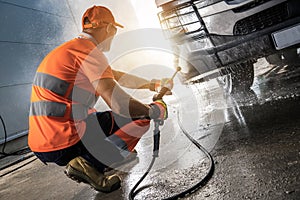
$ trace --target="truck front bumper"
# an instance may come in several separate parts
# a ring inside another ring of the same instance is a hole
[[[244,62],[250,59],[256,59],[284,51],[284,49],[276,50],[272,37],[272,33],[300,24],[300,16],[286,21],[269,28],[250,34],[242,36],[233,36],[211,35],[210,36],[215,46],[206,49],[196,50],[189,52],[187,57],[189,61],[189,67],[193,67],[194,69],[188,71],[193,71],[193,75],[197,74],[201,74],[209,71],[235,64],[239,63]],[[291,46],[285,47],[287,48],[296,47],[300,46],[299,43]],[[196,69],[197,73],[194,73]]]

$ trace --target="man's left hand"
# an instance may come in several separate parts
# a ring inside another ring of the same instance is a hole
[[[168,78],[162,78],[161,80],[153,79],[151,81],[149,90],[159,92],[161,88],[165,87],[169,89],[167,93],[166,94],[166,95],[170,95],[172,94],[171,90],[173,89],[174,84],[172,79]]]

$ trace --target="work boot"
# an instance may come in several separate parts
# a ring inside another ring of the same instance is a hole
[[[119,162],[114,163],[110,166],[104,169],[106,170],[103,171],[108,172],[121,166],[129,163],[135,160],[136,159],[138,159],[137,155],[137,151],[135,149],[125,158],[123,158],[125,159]]]
[[[83,182],[88,184],[92,186],[95,190],[107,193],[111,192],[120,188],[121,184],[120,186],[121,181],[120,177],[116,175],[106,176],[102,173],[99,172],[87,162],[84,158],[81,157],[77,157],[70,161],[66,167],[65,174],[72,179],[78,182]]]

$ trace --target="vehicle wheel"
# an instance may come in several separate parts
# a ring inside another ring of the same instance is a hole
[[[245,92],[249,91],[251,86],[252,86],[254,78],[254,62],[252,61],[248,61],[243,63],[237,64],[222,70],[220,74],[224,75],[222,79],[223,85],[224,88],[227,93],[232,93]]]

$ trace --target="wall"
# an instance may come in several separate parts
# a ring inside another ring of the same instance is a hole
[[[28,126],[29,102],[30,98],[31,86],[35,71],[43,57],[51,50],[63,42],[73,37],[78,34],[78,29],[67,1],[59,0],[22,0],[0,0],[0,53],[1,57],[0,68],[0,114],[5,124],[7,135],[7,139],[11,140],[20,136],[27,134]],[[0,144],[3,144],[5,137],[3,124],[0,124]]]

